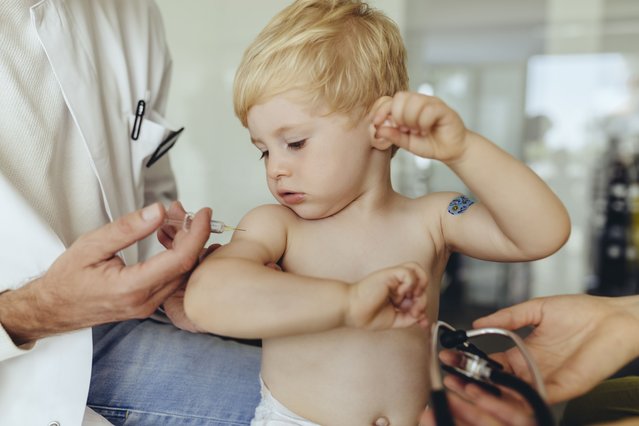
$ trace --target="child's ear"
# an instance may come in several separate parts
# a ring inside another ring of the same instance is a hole
[[[370,142],[372,147],[379,150],[384,151],[390,148],[393,144],[389,139],[380,138],[375,136],[377,132],[377,128],[372,122],[369,124],[370,138]]]
[[[376,149],[383,151],[388,149],[393,145],[391,141],[386,139],[376,137],[377,127],[373,124],[373,120],[374,116],[378,109],[380,105],[392,99],[391,97],[387,96],[382,96],[374,103],[368,116],[369,122],[369,126],[371,146]]]

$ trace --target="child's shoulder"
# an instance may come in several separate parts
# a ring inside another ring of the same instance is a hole
[[[422,212],[426,211],[433,214],[449,214],[456,215],[462,213],[475,202],[468,197],[458,192],[433,192],[412,200],[420,209]]]
[[[285,225],[297,219],[297,217],[293,211],[286,207],[278,204],[265,204],[254,208],[244,215],[241,221],[241,225],[256,223],[268,223],[272,226],[279,224]]]

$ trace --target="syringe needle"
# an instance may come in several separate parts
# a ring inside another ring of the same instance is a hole
[[[235,227],[227,225],[224,225],[223,230],[226,231],[247,231],[244,229]]]

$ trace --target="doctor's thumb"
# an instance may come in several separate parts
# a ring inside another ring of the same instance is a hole
[[[79,238],[74,245],[73,249],[80,250],[85,257],[91,257],[91,263],[110,259],[119,251],[145,238],[155,231],[163,222],[165,211],[163,206],[159,203],[155,203],[140,210],[125,215],[106,225]]]

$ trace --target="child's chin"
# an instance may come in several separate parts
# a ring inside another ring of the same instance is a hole
[[[299,217],[305,220],[314,220],[323,219],[332,215],[332,213],[324,211],[320,212],[316,210],[307,208],[303,206],[286,206],[290,209]]]

